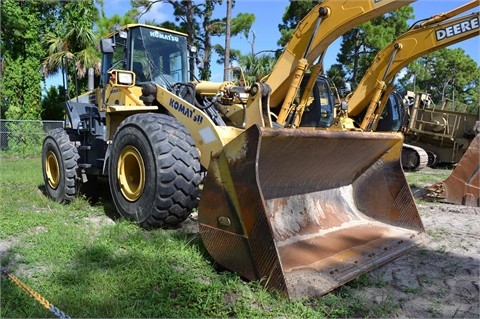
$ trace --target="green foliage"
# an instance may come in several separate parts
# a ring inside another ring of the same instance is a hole
[[[76,61],[75,70],[71,69],[73,74],[77,73],[80,78],[84,78],[88,67],[93,67],[99,72],[99,54],[96,46],[98,41],[93,28],[93,23],[98,19],[98,13],[93,0],[67,1],[54,0],[46,1],[26,1],[4,0],[1,7],[1,27],[2,39],[0,43],[2,55],[2,80],[0,84],[0,89],[2,93],[1,106],[2,118],[15,119],[39,119],[42,113],[41,92],[42,74],[46,76],[57,73],[61,66],[62,56],[75,57]],[[87,79],[80,81],[81,91],[86,87]],[[69,86],[73,91],[73,84]]]
[[[216,45],[215,51],[220,55],[219,61],[223,62],[225,68],[231,67],[231,61],[237,60],[240,53],[240,51],[231,49],[230,46],[231,37],[235,36],[242,33],[248,41],[251,26],[255,20],[255,16],[253,14],[249,14],[239,13],[235,18],[230,18],[231,13],[227,12],[227,17],[217,24],[218,25],[217,29],[221,30],[220,34],[215,33],[219,35],[225,34],[225,44],[223,49],[221,45]],[[254,42],[250,42],[252,54],[254,54]],[[227,72],[224,72],[224,80],[227,80]],[[221,50],[225,54],[219,54]]]
[[[345,76],[346,76],[345,72],[340,64],[333,64],[327,72],[327,77],[334,83],[336,88],[341,91],[341,90],[344,86],[345,82]],[[344,97],[344,94],[342,94],[342,97]]]
[[[132,23],[137,23],[140,15],[139,11],[135,7],[129,10],[122,16],[115,14],[109,17],[106,16],[104,7],[105,5],[104,0],[96,0],[96,1],[100,8],[100,17],[97,22],[97,32],[100,38],[102,38],[115,31],[119,27]]]
[[[43,130],[42,122],[38,121],[15,121],[6,123],[6,129],[8,133],[8,150],[6,153],[21,157],[30,156],[36,156],[41,153],[42,143],[45,134]]]
[[[41,46],[40,40],[44,27],[42,19],[45,15],[42,10],[48,10],[48,5],[38,1],[24,1],[4,0],[1,7],[1,27],[2,41],[0,41],[0,50],[4,66],[0,88],[2,95],[2,108],[5,116],[11,119],[36,119],[40,118],[41,78],[41,62],[44,52]]]
[[[43,98],[41,104],[42,102],[42,112],[41,116],[42,120],[63,120],[65,117],[65,111],[64,107],[65,97],[65,91],[63,86],[53,87],[52,85]]]
[[[320,2],[317,0],[306,0],[300,1],[290,0],[290,4],[286,7],[285,12],[282,18],[282,24],[277,25],[281,33],[281,37],[277,43],[280,46],[284,47],[289,42],[292,35],[295,29],[299,23],[307,13],[316,6]]]
[[[354,84],[357,84],[370,65],[377,53],[395,38],[397,37],[408,29],[407,20],[413,18],[413,9],[409,4],[389,13],[379,17],[370,20],[349,31],[342,36],[342,40],[340,52],[337,56],[337,60],[344,68],[348,77],[346,81],[350,81]]]
[[[97,49],[98,37],[93,28],[94,24],[99,18],[98,11],[92,0],[79,0],[81,1],[67,2],[59,1],[58,6],[59,10],[58,15],[59,24],[57,28],[45,34],[43,44],[47,49],[48,55],[44,61],[43,68],[45,76],[54,74],[58,72],[62,65],[62,57],[75,58],[75,71],[78,79],[83,79],[80,91],[83,91],[86,87],[86,79],[84,79],[88,68],[93,67],[98,75],[100,71],[100,54]]]
[[[217,64],[224,64],[225,58],[225,51],[224,46],[220,45],[221,44],[217,44],[213,46],[213,50],[215,51],[219,58],[216,61]],[[239,61],[242,55],[240,50],[230,49],[230,60],[233,61]]]
[[[460,48],[452,49],[446,48],[428,54],[416,60],[406,67],[406,71],[403,77],[399,79],[399,83],[405,90],[420,91],[430,93],[435,104],[441,105],[445,98],[453,99],[456,101],[467,105],[466,113],[478,114],[478,110],[480,91],[480,69],[476,62],[466,54],[464,50]]]
[[[276,60],[273,56],[267,55],[248,55],[244,56],[240,56],[239,59],[240,64],[242,67],[246,77],[247,81],[251,84],[255,82],[259,81],[264,77],[271,73],[276,62]]]
[[[255,15],[250,13],[239,13],[236,17],[232,18],[231,23],[231,35],[234,36],[241,34],[242,34],[247,38],[252,25],[255,21]]]

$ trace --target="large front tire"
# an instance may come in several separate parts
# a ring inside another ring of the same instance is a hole
[[[44,140],[42,150],[42,167],[45,189],[46,194],[53,199],[58,202],[64,203],[72,201],[76,197],[77,162],[79,158],[77,148],[71,142],[67,132],[62,128],[51,130]]]
[[[172,117],[160,114],[147,113],[132,115],[125,119],[118,128],[113,141],[109,163],[109,182],[113,200],[118,211],[123,217],[145,228],[176,226],[187,218],[193,209],[197,206],[200,192],[199,188],[202,178],[198,152],[190,135],[181,123]]]

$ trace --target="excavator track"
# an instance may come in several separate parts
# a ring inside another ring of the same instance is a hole
[[[416,171],[420,170],[424,168],[428,165],[429,157],[427,152],[422,148],[408,144],[403,143],[401,159],[403,169],[407,171]]]

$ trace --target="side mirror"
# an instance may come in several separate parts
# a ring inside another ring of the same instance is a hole
[[[349,82],[345,82],[343,88],[343,90],[345,95],[351,92],[352,92],[351,85],[351,83]]]
[[[101,52],[104,54],[113,54],[115,46],[115,44],[111,38],[107,38],[105,39],[101,39],[100,45],[101,49]]]

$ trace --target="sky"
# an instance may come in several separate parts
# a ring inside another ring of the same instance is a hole
[[[257,52],[264,50],[275,50],[281,48],[276,44],[281,35],[277,27],[282,21],[282,17],[285,9],[289,4],[289,0],[237,0],[232,12],[232,16],[242,13],[253,13],[256,18],[251,30],[255,32],[256,38],[254,45],[254,51]],[[451,10],[461,5],[470,2],[467,0],[418,0],[411,4],[414,9],[415,19],[408,22],[411,24],[418,20],[427,18],[433,15]],[[151,11],[142,18],[141,23],[145,19],[159,23],[168,20],[173,21],[173,14],[172,5],[165,3],[157,3],[152,7]],[[455,48],[460,47],[473,59],[480,65],[480,40],[478,36],[474,38],[458,43],[449,48]],[[116,14],[122,15],[130,9],[130,0],[105,0],[105,7],[106,15],[109,16]],[[336,58],[340,45],[340,40],[337,40],[328,48],[324,59],[324,66],[327,71],[332,64],[336,63]],[[239,50],[245,54],[249,53],[251,49],[250,44],[242,34],[233,38],[231,42],[231,47]],[[212,81],[221,81],[223,77],[223,65],[215,65],[216,56],[212,58]],[[218,18],[222,17],[227,13],[225,4],[214,11],[214,18]],[[223,45],[225,39],[217,37],[213,40]],[[468,11],[469,13],[478,10]]]

